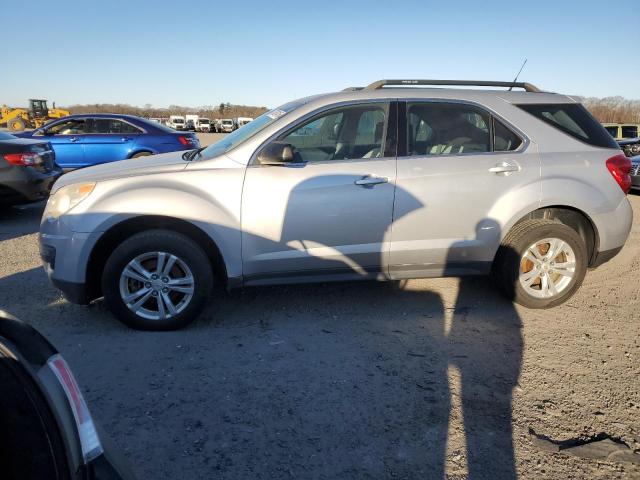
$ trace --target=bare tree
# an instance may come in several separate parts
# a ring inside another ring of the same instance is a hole
[[[66,108],[74,114],[101,113],[105,113],[126,114],[147,117],[154,117],[165,118],[171,115],[183,115],[189,113],[197,114],[204,117],[211,118],[218,118],[222,116],[231,118],[242,116],[255,118],[268,110],[266,107],[262,107],[239,105],[234,105],[222,102],[217,108],[211,105],[196,107],[190,107],[175,105],[171,105],[166,108],[153,108],[150,104],[146,104],[142,107],[133,106],[126,104],[96,104],[72,105]]]

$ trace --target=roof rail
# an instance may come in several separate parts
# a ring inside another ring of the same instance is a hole
[[[542,92],[539,88],[532,84],[524,82],[485,81],[461,80],[414,80],[406,79],[404,80],[379,80],[368,85],[364,90],[374,90],[381,89],[386,86],[405,86],[428,85],[464,86],[483,86],[498,87],[521,88],[528,92]]]
[[[364,87],[348,87],[342,90],[344,92],[356,92],[359,90],[364,90]]]

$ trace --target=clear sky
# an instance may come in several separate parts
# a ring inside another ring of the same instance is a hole
[[[639,26],[640,1],[540,0],[531,2],[478,0],[362,1],[195,0],[153,1],[122,0],[80,1],[0,0],[3,45],[0,49],[0,103],[25,106],[28,98],[46,98],[62,106],[78,103],[116,103],[199,106],[225,102],[273,107],[297,97],[366,84],[381,78],[438,78],[512,80],[525,57],[529,59],[521,78],[551,91],[588,96],[622,96],[640,100]]]

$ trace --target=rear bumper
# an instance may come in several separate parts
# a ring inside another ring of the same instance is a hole
[[[2,178],[0,181],[0,204],[12,204],[32,202],[46,198],[55,182],[62,174],[62,170],[58,166],[49,172],[40,172],[30,167],[13,167],[2,172]]]
[[[598,251],[605,252],[622,248],[627,240],[632,226],[633,216],[633,212],[629,201],[626,196],[622,196],[620,203],[615,208],[605,212],[590,216],[596,228],[599,238]]]

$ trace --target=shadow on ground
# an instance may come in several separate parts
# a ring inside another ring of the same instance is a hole
[[[411,290],[401,282],[316,285],[249,289],[226,294],[223,302],[213,301],[199,321],[186,330],[164,333],[131,331],[113,320],[100,301],[88,308],[68,304],[49,286],[43,271],[39,268],[0,279],[0,290],[16,292],[8,297],[4,308],[35,324],[67,357],[84,387],[95,416],[129,456],[139,476],[149,478],[442,478],[447,460],[445,447],[451,399],[447,379],[447,367],[454,364],[461,374],[465,428],[469,452],[465,455],[474,478],[512,478],[511,390],[518,376],[522,346],[520,321],[511,304],[498,296],[484,278],[463,280],[456,304],[446,308],[439,296],[425,289]],[[45,301],[25,308],[22,296],[35,288]]]
[[[38,231],[41,217],[45,206],[45,202],[38,202],[33,204],[14,206],[0,206],[0,241],[7,240],[34,233]]]

